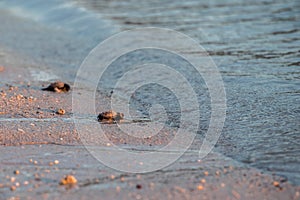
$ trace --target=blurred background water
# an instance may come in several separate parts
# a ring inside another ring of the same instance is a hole
[[[295,184],[300,185],[300,47],[300,2],[283,0],[245,1],[228,0],[224,1],[200,1],[196,0],[178,1],[169,0],[163,1],[130,0],[126,1],[116,0],[67,0],[63,1],[55,0],[48,1],[34,0],[23,1],[19,0],[1,0],[0,5],[0,45],[4,47],[33,58],[45,64],[44,68],[69,81],[73,81],[79,66],[90,50],[106,38],[119,31],[150,26],[174,29],[183,33],[198,41],[206,50],[219,68],[225,85],[227,100],[227,115],[225,125],[221,136],[216,146],[217,150],[225,155],[258,168],[285,176]],[[137,92],[137,100],[134,105],[147,111],[150,100],[156,101],[169,91],[156,89],[155,95],[146,87]],[[203,84],[199,84],[198,92],[199,98],[202,102],[201,129],[198,134],[204,134],[209,120],[209,96]],[[121,58],[118,63],[134,64],[142,59],[155,60],[155,53],[143,52],[134,52],[126,58]],[[166,63],[172,64],[176,58],[168,54]],[[117,70],[110,75],[117,78],[121,74]],[[165,104],[169,105],[168,98],[162,98]],[[202,82],[199,78],[195,83]]]

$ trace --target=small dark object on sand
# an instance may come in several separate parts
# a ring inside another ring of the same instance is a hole
[[[108,121],[108,122],[119,121],[123,119],[124,118],[124,114],[122,113],[117,112],[113,111],[105,111],[107,112],[103,112],[98,115],[98,120],[99,122]]]
[[[61,92],[68,92],[70,90],[70,86],[67,84],[63,82],[59,81],[52,83],[46,88],[44,88],[41,90],[56,92],[60,93]]]

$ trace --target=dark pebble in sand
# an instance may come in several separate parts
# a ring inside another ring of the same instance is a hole
[[[15,191],[16,190],[16,186],[11,186],[10,189],[11,191]]]
[[[136,186],[137,189],[142,189],[142,185],[138,184]]]
[[[46,88],[41,89],[43,90],[46,91],[59,92],[57,93],[63,92],[67,92],[71,89],[70,85],[66,84],[66,83],[59,81],[52,83]]]
[[[98,121],[102,122],[105,121],[119,121],[123,119],[124,118],[124,114],[119,112],[111,111],[105,111],[107,112],[103,112],[98,115]]]

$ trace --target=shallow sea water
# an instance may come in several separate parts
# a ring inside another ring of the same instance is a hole
[[[57,66],[56,72],[61,75],[60,70],[70,70],[69,74],[64,76],[72,81],[80,64],[89,51],[102,40],[119,31],[152,26],[164,28],[170,28],[188,35],[197,41],[209,54],[220,70],[225,86],[227,102],[227,115],[222,134],[216,146],[217,151],[249,165],[285,176],[295,184],[300,185],[300,66],[300,1],[269,0],[263,1],[211,1],[207,2],[194,0],[180,1],[146,1],[130,0],[125,2],[120,0],[100,1],[90,0],[50,1],[46,4],[36,0],[22,1],[1,1],[0,8],[8,10],[27,20],[39,24],[38,30],[35,36],[23,36],[16,47],[9,34],[1,33],[0,44],[4,45],[22,52],[41,60],[50,66]],[[102,81],[99,87],[108,91],[113,87],[113,83],[129,69],[120,65],[129,66],[137,63],[160,62],[175,66],[176,70],[188,65],[173,55],[165,54],[161,58],[156,52],[142,51],[136,51],[122,57],[112,64],[111,69]],[[179,105],[174,96],[165,88],[153,85],[139,88],[131,105],[146,117],[149,113],[149,109],[153,103],[159,103],[165,105],[171,124],[178,123]],[[200,126],[198,133],[204,136],[208,126],[210,114],[209,95],[206,87],[201,77],[189,76],[191,72],[186,72],[186,77],[192,77],[191,84],[196,88],[201,111]],[[40,47],[33,49],[25,40],[36,39],[37,35],[40,41]],[[65,43],[55,42],[54,38],[62,38]],[[55,53],[50,49],[56,49]],[[52,43],[48,44],[47,39]]]

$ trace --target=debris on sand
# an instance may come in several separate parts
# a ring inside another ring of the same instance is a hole
[[[14,177],[10,177],[10,180],[12,183],[15,182],[16,178]]]
[[[59,164],[59,160],[56,160],[55,159],[54,164],[58,165],[56,164]]]
[[[77,182],[77,180],[74,176],[70,175],[66,175],[65,177],[61,179],[60,184],[61,185],[70,185],[78,183]]]
[[[105,111],[107,112],[103,112],[98,115],[98,121],[101,122],[108,122],[119,121],[123,119],[124,118],[124,114],[119,112],[111,111]]]
[[[67,112],[65,110],[60,108],[60,110],[59,108],[56,112],[56,114],[63,115]]]
[[[274,181],[273,184],[273,186],[278,187],[280,186],[280,183],[278,181]]]
[[[203,190],[204,189],[203,185],[198,185],[197,188],[199,190]]]
[[[137,184],[136,187],[138,189],[142,189],[142,185],[141,184]]]
[[[14,173],[16,175],[20,174],[20,171],[19,170],[15,170]]]
[[[11,191],[15,191],[16,190],[16,186],[11,186],[10,189]]]
[[[41,89],[45,91],[50,91],[59,93],[64,92],[68,92],[70,89],[71,88],[70,85],[67,84],[63,82],[59,81],[52,83],[46,88]]]

